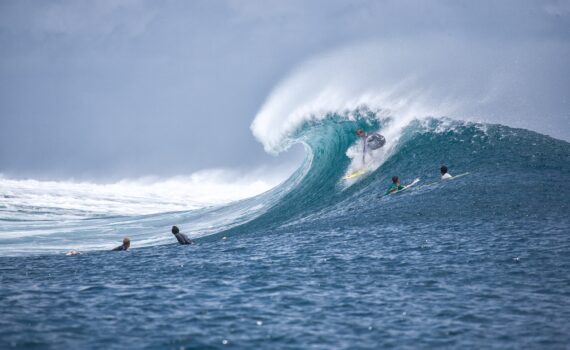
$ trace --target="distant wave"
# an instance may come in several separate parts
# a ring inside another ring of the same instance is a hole
[[[107,249],[118,239],[127,235],[137,242],[138,247],[151,246],[169,242],[169,230],[172,225],[182,225],[183,230],[194,238],[215,233],[247,221],[265,211],[271,200],[260,201],[254,196],[269,191],[262,199],[271,194],[278,196],[279,190],[270,191],[283,179],[278,175],[264,174],[259,170],[246,174],[233,171],[215,170],[200,172],[188,177],[180,177],[164,180],[149,179],[126,180],[111,184],[98,184],[85,182],[21,180],[0,177],[0,255],[40,254],[61,252],[71,249],[83,251]]]
[[[187,176],[181,176],[168,179],[157,179],[149,178],[126,180],[108,184],[100,184],[88,182],[62,181],[40,181],[32,179],[12,179],[0,176],[0,204],[3,209],[0,213],[0,219],[41,220],[83,219],[92,217],[141,215],[172,211],[193,210],[214,205],[220,205],[241,199],[255,196],[270,189],[283,180],[276,176],[263,176],[259,173],[242,174],[235,171],[221,170],[206,170]],[[12,218],[10,212],[17,212],[16,217]]]

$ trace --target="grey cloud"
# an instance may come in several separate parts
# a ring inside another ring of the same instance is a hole
[[[552,0],[547,2],[548,3],[544,5],[544,8],[545,12],[551,15],[558,16],[566,16],[570,15],[570,1],[566,0]]]
[[[26,32],[38,38],[45,39],[45,36],[53,35],[82,36],[100,36],[112,34],[118,32],[130,36],[135,36],[143,33],[156,14],[155,10],[139,1],[132,0],[115,1],[111,0],[88,1],[84,0],[68,1],[24,1],[4,3],[4,14],[1,19],[0,24],[4,28],[20,35]]]

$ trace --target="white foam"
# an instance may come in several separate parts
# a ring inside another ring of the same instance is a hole
[[[108,215],[139,215],[174,211],[191,210],[214,205],[218,205],[257,195],[271,189],[284,179],[284,175],[272,174],[263,176],[260,169],[245,174],[230,170],[214,169],[201,171],[188,176],[180,176],[167,179],[154,179],[150,178],[130,179],[108,184],[100,184],[88,182],[22,180],[0,177],[0,204],[9,210],[3,211],[4,215],[11,215],[9,209],[36,208],[31,210],[30,219],[48,219],[52,216],[65,216],[69,218],[101,214]],[[26,219],[25,214],[19,213],[18,220]]]

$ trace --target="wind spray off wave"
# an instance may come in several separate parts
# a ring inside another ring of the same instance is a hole
[[[570,47],[560,43],[546,43],[530,52],[525,43],[496,47],[492,44],[430,36],[415,40],[372,43],[350,46],[315,57],[296,69],[272,91],[251,125],[252,132],[268,152],[278,153],[290,147],[296,130],[309,121],[323,119],[331,112],[351,117],[350,112],[365,106],[381,118],[389,116],[395,120],[389,130],[384,130],[388,140],[397,138],[401,131],[410,121],[431,116],[450,116],[455,119],[506,124],[511,126],[528,128],[568,138],[566,131],[552,126],[554,120],[567,117],[559,106],[549,102],[564,99],[564,84],[547,84],[540,77],[555,77],[562,73],[555,70],[560,64],[549,64],[547,58],[554,60],[561,55],[570,54]],[[536,115],[541,115],[542,119],[537,121]]]

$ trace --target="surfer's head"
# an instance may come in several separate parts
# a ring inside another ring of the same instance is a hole
[[[130,246],[130,239],[128,237],[124,237],[123,242],[124,249],[127,250]]]
[[[440,169],[441,174],[443,175],[447,173],[448,171],[448,170],[447,166],[443,165],[442,165]]]
[[[177,226],[173,226],[172,229],[172,233],[174,234],[178,234],[179,232],[179,228]]]
[[[356,135],[359,137],[364,137],[365,135],[365,133],[363,129],[360,128],[356,130]]]
[[[392,177],[392,181],[394,184],[398,184],[400,181],[398,176],[394,176]]]

